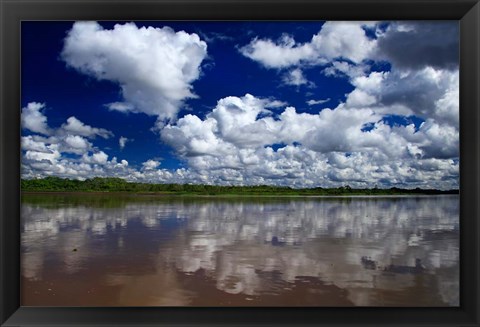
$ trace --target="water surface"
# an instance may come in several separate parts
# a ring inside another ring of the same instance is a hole
[[[65,306],[459,306],[459,196],[336,197],[247,197],[243,198],[138,196],[61,194],[53,195],[39,195],[23,194],[22,199],[22,306]]]

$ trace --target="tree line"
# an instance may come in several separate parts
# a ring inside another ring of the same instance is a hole
[[[433,189],[403,189],[394,187],[386,189],[382,188],[358,189],[352,188],[348,185],[335,188],[324,188],[320,187],[296,189],[291,187],[267,185],[237,186],[228,186],[197,184],[157,184],[128,182],[124,179],[111,177],[105,178],[98,177],[87,179],[83,181],[56,177],[48,177],[40,179],[21,179],[21,190],[27,192],[113,192],[146,193],[185,194],[214,195],[300,195],[384,195],[407,194],[458,194],[459,190],[449,190],[445,191]]]

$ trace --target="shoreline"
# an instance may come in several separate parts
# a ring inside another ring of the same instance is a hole
[[[443,196],[459,196],[459,193],[448,193],[426,194],[365,194],[341,194],[333,195],[311,194],[233,194],[235,193],[227,194],[197,194],[179,193],[141,192],[138,193],[134,192],[110,191],[28,191],[21,191],[21,195],[92,195],[134,196],[169,197],[204,197],[209,198],[232,197],[260,197],[264,198],[279,197],[297,197],[320,198],[383,198],[406,197],[420,197]]]

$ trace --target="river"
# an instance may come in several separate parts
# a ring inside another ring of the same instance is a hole
[[[407,306],[459,306],[459,195],[426,196],[356,197],[202,197],[137,195],[23,194],[21,212],[21,301],[24,306]]]

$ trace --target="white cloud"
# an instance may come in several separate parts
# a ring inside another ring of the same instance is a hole
[[[363,27],[367,23],[363,22],[346,22],[337,21],[333,22],[326,22],[319,33],[313,36],[311,42],[315,47],[317,51],[320,55],[329,59],[340,58],[344,58],[352,61],[355,63],[359,63],[369,57],[376,45],[376,41],[368,38]]]
[[[54,143],[59,143],[62,141],[58,138],[64,138],[64,142],[68,145],[74,148],[86,148],[86,140],[80,137],[95,138],[96,136],[100,136],[106,138],[113,136],[112,132],[102,128],[96,128],[85,124],[73,116],[69,117],[66,123],[62,124],[60,128],[50,128],[47,123],[47,118],[41,111],[45,108],[45,104],[34,102],[29,102],[26,107],[22,108],[22,112],[21,116],[22,122],[22,128],[30,130],[32,132],[49,136],[49,142]],[[38,135],[34,137],[38,140],[40,138]],[[26,143],[31,141],[25,140]],[[82,145],[78,143],[82,141]]]
[[[393,186],[420,185],[426,181],[437,187],[454,186],[458,181],[453,176],[458,176],[458,168],[451,159],[458,156],[458,132],[454,129],[442,129],[434,122],[424,125],[417,131],[413,125],[391,127],[381,122],[382,113],[376,113],[374,108],[355,108],[342,104],[334,109],[324,109],[317,114],[299,113],[292,107],[287,108],[275,119],[269,116],[257,116],[263,109],[262,100],[247,94],[243,98],[229,97],[220,100],[215,109],[202,120],[195,115],[188,115],[178,121],[176,125],[167,125],[162,132],[162,140],[176,149],[177,153],[187,160],[190,170],[200,176],[209,176],[201,182],[245,184],[279,184],[305,186],[336,186],[346,183],[360,187],[372,187],[377,183],[390,180]],[[448,171],[425,172],[419,162],[435,157],[445,161],[445,167],[450,167],[448,174],[452,179],[451,184],[441,180]],[[371,80],[361,80],[357,83],[366,90],[376,87],[373,76]],[[361,130],[368,123],[373,124],[373,128],[367,132]],[[418,184],[406,183],[413,176],[417,176]],[[281,144],[280,148],[275,151],[272,144]],[[391,179],[392,174],[398,177]]]
[[[260,63],[268,68],[284,68],[298,65],[301,61],[310,60],[315,57],[314,51],[310,44],[306,44],[297,46],[295,40],[289,36],[285,35],[276,43],[268,39],[264,40],[258,39],[254,39],[247,45],[241,48],[240,51],[243,55],[251,59]]]
[[[108,138],[114,135],[113,133],[105,129],[101,128],[95,128],[85,124],[76,118],[77,117],[72,116],[67,119],[67,123],[62,125],[60,130],[58,131],[60,134],[65,133],[71,133],[75,135],[86,136],[84,137],[93,138],[97,136],[97,135],[104,138]]]
[[[372,40],[367,37],[363,28],[364,22],[338,22],[326,22],[318,33],[313,36],[310,42],[299,44],[290,36],[285,35],[277,42],[267,39],[254,39],[247,45],[239,49],[244,56],[260,63],[268,68],[285,68],[294,66],[326,64],[331,60],[337,58],[345,58],[355,63],[359,63],[370,55],[375,47],[376,41]]]
[[[104,130],[86,125],[76,119],[71,119],[56,130],[50,129],[52,135],[48,137],[34,135],[22,137],[23,160],[22,171],[23,177],[30,178],[52,175],[82,179],[94,176],[113,176],[141,182],[231,184],[273,184],[297,187],[330,187],[348,184],[354,187],[366,187],[381,186],[454,188],[458,186],[458,126],[453,125],[450,110],[455,110],[457,94],[454,86],[458,76],[451,72],[428,70],[406,74],[373,72],[366,76],[358,76],[350,80],[355,88],[346,101],[333,109],[324,108],[318,114],[300,113],[293,107],[288,107],[277,113],[270,111],[267,107],[279,108],[286,104],[274,99],[263,99],[247,94],[242,97],[227,97],[219,100],[215,108],[202,119],[190,114],[165,127],[161,132],[162,140],[174,148],[178,155],[188,164],[188,168],[172,170],[158,168],[160,162],[154,159],[147,160],[138,168],[130,167],[126,160],[109,159],[108,154],[93,147],[84,136],[109,135]],[[391,127],[381,121],[384,116],[403,108],[405,114],[415,113],[407,104],[382,105],[380,101],[391,83],[401,88],[404,83],[422,77],[438,89],[429,102],[437,112],[417,129],[414,125]],[[361,93],[376,99],[372,102],[357,97]],[[79,159],[63,156],[67,152],[79,154]],[[371,127],[368,131],[361,130],[367,125]]]
[[[132,140],[133,139],[129,139],[125,137],[121,136],[119,139],[119,145],[121,149],[124,149],[126,145],[127,142],[131,142]]]
[[[307,100],[306,103],[310,106],[321,104],[323,104],[328,102],[332,99],[328,98],[326,99],[315,100],[313,99]]]
[[[73,153],[82,154],[88,151],[92,146],[92,144],[82,137],[77,135],[67,135],[67,136],[63,138],[63,141],[66,146],[63,151],[64,152],[69,152]]]
[[[371,67],[365,64],[361,64],[355,65],[356,64],[351,64],[345,61],[333,61],[330,66],[329,66],[323,70],[324,74],[328,76],[338,77],[345,76],[353,78],[365,75],[365,73],[369,71],[370,68]]]
[[[434,112],[436,121],[450,125],[455,127],[459,127],[459,93],[460,89],[459,84],[459,75],[458,71],[446,78],[447,80],[444,87],[444,91],[440,98],[435,101],[435,108]]]
[[[22,124],[22,128],[27,129],[31,131],[36,133],[40,133],[46,135],[50,135],[51,131],[47,124],[47,118],[41,111],[45,108],[45,104],[34,102],[29,102],[26,107],[22,108],[21,118]]]
[[[314,83],[307,80],[303,74],[302,70],[297,68],[290,71],[283,76],[283,82],[288,85],[298,86],[305,85],[312,87],[314,86]]]
[[[52,149],[52,151],[46,152],[40,152],[31,150],[27,150],[25,153],[24,158],[31,161],[43,162],[47,161],[51,164],[55,164],[57,160],[57,159],[61,157],[61,154],[56,149]]]
[[[92,155],[92,161],[95,163],[101,164],[105,164],[106,163],[108,159],[108,155],[106,154],[102,151],[95,153]]]
[[[105,105],[109,110],[122,112],[125,113],[135,111],[135,109],[133,105],[129,103],[121,102],[114,102]]]
[[[85,163],[92,164],[96,164],[103,165],[107,164],[108,160],[108,155],[102,151],[98,151],[100,152],[93,153],[92,155],[84,154],[82,158],[82,161]]]
[[[289,104],[288,103],[284,101],[277,100],[273,99],[275,100],[267,100],[264,105],[265,108],[278,108],[285,107]]]
[[[192,115],[187,115],[179,120],[176,125],[168,125],[162,130],[161,134],[162,140],[171,145],[182,155],[188,157],[202,155],[208,155],[212,153],[227,154],[232,152],[237,147],[244,148],[257,146],[274,141],[272,131],[269,130],[274,124],[274,119],[268,116],[256,121],[257,116],[262,113],[270,114],[264,107],[265,100],[259,99],[248,94],[241,98],[235,97],[230,97],[224,98],[218,101],[217,106],[203,121],[196,116]]]
[[[373,105],[377,103],[377,98],[374,96],[360,89],[356,89],[352,91],[352,92],[348,94],[346,104],[351,107],[367,107],[371,105]]]
[[[459,140],[458,129],[452,126],[442,125],[438,124],[432,119],[428,119],[420,128],[420,132],[425,135],[424,143],[421,147],[425,152],[424,156],[428,158],[438,158],[442,159],[446,158],[459,157]]]
[[[49,150],[44,142],[40,142],[36,140],[35,140],[33,136],[29,135],[30,136],[22,136],[21,139],[21,144],[22,150],[26,150],[25,151],[29,150],[39,152],[43,152],[47,153],[51,151]]]
[[[67,122],[56,128],[49,127],[46,123],[47,117],[42,114],[40,119],[43,123],[42,128],[33,128],[37,134],[34,135],[22,136],[21,143],[23,153],[22,162],[22,176],[25,178],[32,178],[43,177],[53,175],[62,177],[77,178],[86,178],[93,175],[102,175],[107,171],[112,172],[124,169],[128,166],[128,162],[123,160],[118,164],[115,158],[108,162],[108,156],[105,152],[100,151],[89,142],[87,138],[93,139],[97,136],[108,138],[114,134],[105,129],[93,127],[85,124],[73,116],[68,118]],[[28,108],[37,111],[45,106],[34,103],[27,106],[26,115],[29,119],[36,114],[32,115]],[[39,134],[45,134],[44,131],[48,131],[48,137]],[[78,157],[73,156],[64,154],[76,154]],[[98,168],[100,164],[104,168]],[[41,126],[37,124],[36,127]]]
[[[443,70],[426,67],[417,71],[401,71],[393,70],[389,72],[372,72],[368,75],[355,77],[350,80],[355,89],[347,95],[347,105],[351,107],[376,107],[378,112],[386,114],[415,115],[424,119],[430,118],[438,122],[458,129],[459,123],[459,72],[454,70]]]
[[[107,105],[112,110],[141,112],[158,117],[162,120],[175,119],[183,100],[194,97],[191,83],[199,78],[201,61],[207,56],[207,45],[195,34],[189,34],[183,31],[176,32],[169,28],[137,27],[134,23],[118,24],[111,30],[104,29],[97,22],[76,22],[67,35],[62,53],[62,57],[68,65],[85,74],[101,80],[108,80],[119,84],[125,102],[117,102]]]
[[[150,160],[147,161],[143,163],[142,164],[144,170],[152,170],[156,168],[160,165],[160,162],[155,160],[150,159]]]

